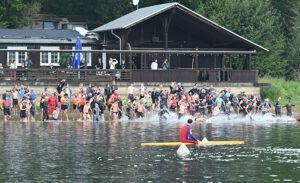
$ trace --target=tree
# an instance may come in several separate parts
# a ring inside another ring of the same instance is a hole
[[[25,10],[26,6],[23,2],[22,0],[1,0],[0,3],[0,26],[1,26],[9,28],[16,28],[21,27],[26,23]]]
[[[287,74],[287,78],[300,81],[300,4],[299,2],[297,7],[298,7],[295,11],[295,12],[297,15],[294,22],[293,21],[294,24],[292,28],[292,39],[290,40],[288,50],[289,48],[288,61],[288,65],[286,69],[288,70]]]
[[[260,53],[258,59],[258,67],[260,75],[264,75],[279,76],[285,73],[285,68],[287,64],[287,59],[282,57],[284,53],[284,37],[282,27],[279,20],[278,14],[270,4],[270,0],[261,1],[261,0],[213,0],[202,3],[197,12],[238,34],[252,41],[261,45],[270,50],[269,52]]]

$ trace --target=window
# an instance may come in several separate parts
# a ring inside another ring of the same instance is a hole
[[[92,54],[90,52],[86,52],[86,58],[87,56],[86,60],[87,66],[92,66],[91,58]],[[82,50],[87,51],[92,50],[91,47],[82,47]],[[72,50],[75,50],[75,47],[72,47]],[[73,55],[74,57],[74,52]],[[84,56],[84,53],[83,54]]]
[[[44,29],[49,30],[57,29],[58,27],[58,23],[56,22],[44,22]]]
[[[48,65],[53,64],[55,66],[59,66],[59,56],[60,56],[59,52],[41,52],[40,55],[40,65],[43,66],[50,66]],[[59,47],[48,47],[44,46],[46,47],[40,47],[40,50],[59,50]]]
[[[67,28],[68,30],[68,24],[62,24],[62,29],[66,30]]]
[[[14,61],[12,60],[16,60],[18,66],[21,66],[22,63],[25,59],[27,55],[27,52],[25,51],[19,51],[13,52],[9,51],[7,53],[7,64],[9,65]],[[16,50],[27,50],[27,47],[16,47],[10,46],[6,48],[9,50],[9,49]]]

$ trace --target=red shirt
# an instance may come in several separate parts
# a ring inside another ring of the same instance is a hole
[[[2,105],[4,105],[4,107],[9,107],[11,104],[11,102],[7,100],[6,100],[2,102]]]
[[[85,104],[85,99],[84,98],[80,98],[80,106],[84,106]]]
[[[52,96],[50,98],[49,96],[48,102],[49,106],[58,106],[58,102],[56,98],[57,97]]]

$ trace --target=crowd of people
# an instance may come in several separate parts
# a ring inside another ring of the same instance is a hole
[[[194,84],[193,88],[187,91],[181,83],[176,83],[172,82],[167,90],[161,85],[157,88],[149,89],[142,84],[137,87],[132,82],[127,90],[127,96],[121,97],[118,93],[118,88],[115,81],[103,88],[94,86],[90,83],[85,89],[82,83],[76,91],[73,92],[66,80],[62,80],[58,85],[56,91],[50,92],[45,88],[41,91],[40,96],[36,94],[34,89],[29,87],[15,85],[11,91],[6,91],[2,96],[3,101],[1,107],[4,113],[4,120],[8,120],[13,116],[19,116],[21,121],[35,120],[37,112],[40,114],[40,120],[69,120],[69,112],[72,111],[72,120],[97,121],[112,120],[118,120],[125,115],[129,120],[136,119],[141,119],[149,116],[150,114],[159,116],[160,120],[166,120],[171,112],[176,113],[179,119],[186,115],[188,115],[197,121],[201,120],[205,121],[208,118],[213,116],[237,114],[243,116],[255,114],[264,114],[269,113],[273,107],[276,115],[281,116],[283,108],[286,108],[287,116],[292,116],[292,109],[295,105],[290,102],[283,106],[279,98],[272,107],[269,99],[262,100],[260,96],[248,95],[243,91],[237,94],[230,89],[225,88],[219,91],[212,86],[199,88],[198,84]]]

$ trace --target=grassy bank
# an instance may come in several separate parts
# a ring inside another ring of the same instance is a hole
[[[290,97],[292,102],[296,105],[300,106],[300,83],[296,81],[287,81],[282,78],[262,77],[263,78],[259,78],[259,83],[270,83],[273,85],[269,87],[261,87],[261,96],[263,99],[268,98],[273,102],[277,100],[280,96],[282,99],[282,104],[284,105],[290,100],[286,97]]]

